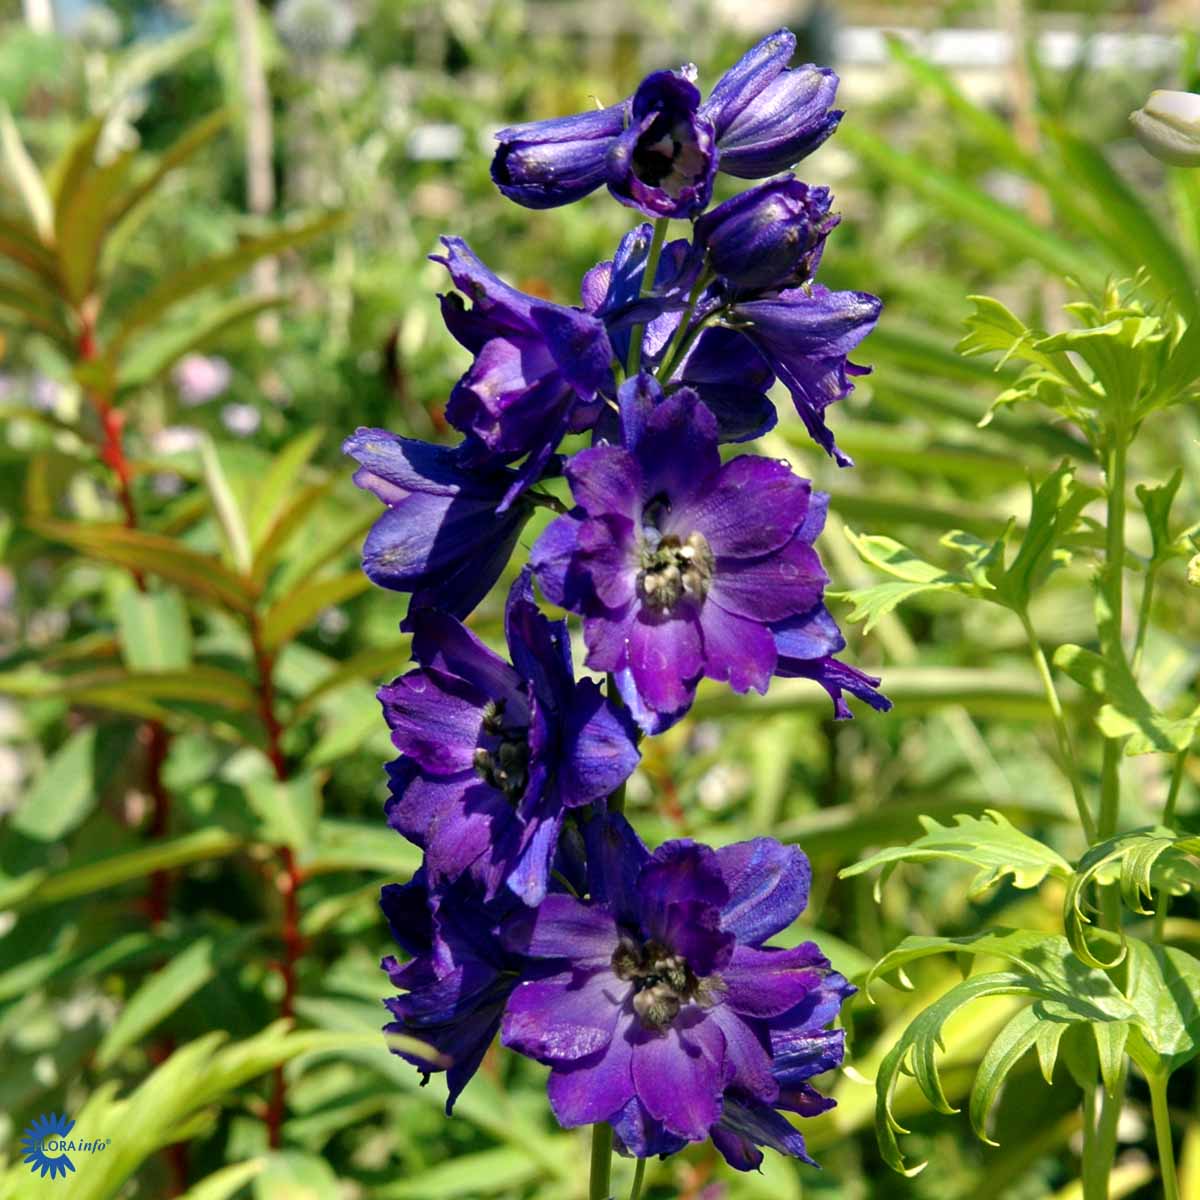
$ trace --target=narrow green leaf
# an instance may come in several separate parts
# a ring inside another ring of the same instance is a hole
[[[182,670],[191,663],[192,635],[186,607],[181,594],[174,589],[145,593],[130,587],[117,601],[117,625],[123,661],[131,671],[143,672]]]
[[[310,770],[283,781],[270,777],[251,780],[244,785],[245,795],[250,808],[262,822],[261,836],[264,841],[288,846],[300,853],[306,852],[315,838],[320,820],[322,778]]]
[[[265,1168],[266,1157],[260,1157],[220,1169],[195,1185],[182,1195],[181,1200],[231,1200]]]
[[[991,1146],[999,1145],[987,1133],[987,1120],[1007,1076],[1029,1049],[1037,1043],[1042,1025],[1051,1024],[1061,1031],[1067,1029],[1067,1022],[1044,1022],[1034,1005],[1020,1010],[1001,1031],[989,1047],[979,1066],[969,1099],[969,1115],[972,1126],[980,1139]]]
[[[264,1169],[255,1178],[253,1188],[254,1200],[338,1200],[342,1195],[338,1181],[328,1164],[317,1156],[294,1151],[274,1152],[268,1156]]]
[[[260,548],[270,528],[279,518],[285,502],[294,490],[301,473],[323,440],[326,431],[321,426],[313,426],[303,431],[274,455],[269,469],[254,491],[248,522],[250,536],[256,551]]]
[[[242,840],[220,829],[206,829],[136,850],[104,857],[93,862],[44,877],[22,895],[5,902],[13,911],[25,911],[76,898],[146,877],[158,870],[172,870],[192,863],[226,857],[239,850]]]
[[[308,626],[324,609],[343,603],[364,591],[370,586],[370,582],[362,572],[356,570],[308,585],[293,591],[271,607],[263,618],[263,642],[268,650],[278,649]]]
[[[96,1052],[96,1066],[103,1071],[112,1066],[121,1055],[175,1011],[202,987],[214,978],[221,961],[230,961],[257,934],[253,931],[243,931],[237,935],[224,937],[219,948],[214,938],[204,936],[186,948],[161,969],[151,974],[131,996],[101,1041]]]
[[[0,254],[14,263],[40,277],[45,284],[56,292],[61,282],[58,277],[56,260],[52,252],[42,244],[34,227],[28,223],[8,215],[0,216]]]
[[[52,203],[44,182],[21,137],[8,105],[0,101],[0,149],[7,169],[6,173],[13,182],[25,205],[33,225],[43,244],[51,241],[54,229]]]
[[[55,213],[55,242],[60,274],[69,300],[78,305],[93,291],[103,241],[109,228],[109,217],[114,199],[123,187],[134,158],[134,152],[130,149],[105,166],[88,169],[81,175],[71,193],[64,196]]]
[[[178,585],[195,594],[205,596],[239,612],[248,613],[254,608],[254,595],[248,581],[231,572],[213,557],[188,549],[174,539],[119,525],[75,523],[39,519],[27,522],[35,531],[50,539],[66,543],[88,556],[149,572]]]
[[[175,305],[210,287],[218,287],[236,280],[256,261],[315,240],[337,227],[345,219],[342,213],[334,213],[291,229],[286,229],[264,237],[246,240],[230,252],[207,259],[170,275],[118,317],[118,326],[110,340],[110,354],[119,357],[128,341],[146,328],[160,321],[163,315]]]
[[[245,518],[230,486],[214,443],[210,437],[205,436],[200,441],[200,455],[206,485],[232,560],[239,573],[243,576],[249,575],[252,564],[252,553]]]
[[[94,154],[106,121],[103,116],[93,116],[80,125],[58,161],[49,169],[49,180],[54,212],[53,226],[56,231],[60,229],[67,204],[80,188],[85,178],[94,168]]]

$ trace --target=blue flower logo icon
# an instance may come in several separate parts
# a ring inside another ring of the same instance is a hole
[[[51,1179],[75,1171],[74,1164],[65,1152],[58,1150],[57,1143],[61,1143],[71,1131],[75,1123],[63,1114],[49,1114],[40,1116],[27,1127],[21,1138],[21,1145],[24,1152],[24,1161],[30,1164],[32,1173],[40,1173],[43,1178],[49,1175]]]

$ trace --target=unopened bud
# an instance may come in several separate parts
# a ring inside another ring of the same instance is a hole
[[[1175,165],[1193,167],[1200,166],[1200,95],[1179,91],[1159,90],[1152,92],[1144,107],[1131,114],[1130,119],[1136,136],[1144,148],[1159,160]]]

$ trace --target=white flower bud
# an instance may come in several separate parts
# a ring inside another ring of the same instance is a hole
[[[1159,90],[1152,92],[1144,107],[1131,114],[1130,120],[1137,138],[1148,152],[1162,161],[1176,165],[1193,167],[1200,166],[1200,95],[1179,91]]]

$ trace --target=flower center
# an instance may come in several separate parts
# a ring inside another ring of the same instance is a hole
[[[516,802],[523,794],[528,782],[528,769],[530,754],[527,728],[505,725],[505,699],[490,700],[484,709],[480,732],[480,742],[473,754],[473,764],[477,774],[488,784],[500,791],[511,801]]]
[[[665,117],[660,116],[638,141],[633,153],[633,167],[635,175],[648,186],[661,189],[674,199],[678,198],[684,188],[691,185],[703,174],[705,166],[704,156],[695,142],[688,122],[681,121],[669,127]]]
[[[713,1004],[723,984],[718,976],[705,979],[698,979],[683,958],[653,940],[640,944],[628,934],[622,934],[612,959],[612,967],[618,978],[634,984],[633,1008],[643,1027],[660,1032],[670,1027],[685,1004],[693,1001],[706,1006]]]
[[[650,608],[663,613],[670,613],[684,596],[688,596],[702,602],[707,594],[713,578],[714,558],[706,537],[696,530],[682,540],[675,534],[662,535],[651,523],[644,531],[640,549],[640,569],[638,577],[638,589],[644,601]]]

